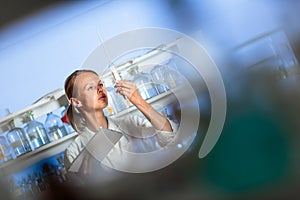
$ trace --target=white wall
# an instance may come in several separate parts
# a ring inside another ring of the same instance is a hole
[[[66,76],[71,73],[74,69],[79,68],[86,58],[96,47],[100,43],[96,30],[100,30],[104,40],[108,39],[120,33],[137,28],[148,27],[160,27],[173,29],[183,32],[200,30],[208,49],[224,76],[232,74],[231,66],[227,62],[230,58],[230,49],[257,36],[281,26],[291,35],[295,36],[300,34],[298,22],[299,15],[296,8],[300,4],[290,0],[285,3],[266,0],[242,0],[238,1],[232,0],[223,1],[219,0],[202,1],[192,0],[175,1],[171,0],[116,0],[112,1],[66,1],[59,6],[52,7],[15,24],[0,32],[0,89],[2,93],[0,101],[0,112],[5,108],[9,108],[13,112],[23,109],[45,94],[63,86]]]
[[[103,3],[103,1],[74,1],[57,6],[35,15],[1,31],[0,38],[0,69],[1,73],[0,82],[0,89],[2,92],[0,102],[0,109],[9,108],[11,112],[15,112],[31,104],[42,96],[58,88],[63,88],[64,80],[74,69],[79,68],[89,54],[100,43],[97,33],[99,29],[104,40],[108,39],[119,33],[136,28],[143,27],[154,27],[175,28],[175,24],[168,14],[168,9],[162,1],[143,1],[133,0],[131,1],[108,1]]]

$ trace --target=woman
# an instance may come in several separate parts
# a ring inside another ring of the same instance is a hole
[[[78,133],[77,137],[65,151],[65,166],[67,170],[76,158],[95,134],[102,128],[120,132],[123,135],[116,145],[118,149],[112,149],[107,155],[103,161],[108,166],[113,168],[122,158],[126,163],[126,158],[122,157],[122,151],[143,152],[151,151],[164,146],[173,140],[177,129],[176,124],[168,120],[158,112],[140,96],[136,87],[135,83],[123,80],[117,81],[115,85],[116,92],[128,98],[131,103],[144,115],[146,119],[129,115],[120,119],[113,119],[105,116],[103,110],[108,104],[108,96],[105,88],[97,73],[91,70],[76,70],[65,80],[65,91],[70,103],[67,113],[68,119],[73,127]]]

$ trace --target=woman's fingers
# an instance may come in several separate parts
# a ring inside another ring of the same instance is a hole
[[[123,80],[118,80],[120,81],[117,81],[114,87],[119,88],[119,87],[124,88],[132,88],[132,89],[136,88],[135,83]]]
[[[117,90],[117,92],[121,94],[130,98],[134,93],[136,91],[130,88],[125,88],[119,87]]]
[[[132,98],[138,99],[137,98],[141,97],[140,96],[135,83],[133,82],[128,81],[124,80],[120,80],[118,81],[117,81],[115,86],[117,89],[116,93],[117,92],[129,98],[129,100],[132,100]]]
[[[127,81],[121,80],[123,81],[118,81],[115,86],[116,89],[117,87],[117,92],[121,93],[122,94],[126,94],[130,95],[131,94],[137,90],[136,87],[135,83]]]

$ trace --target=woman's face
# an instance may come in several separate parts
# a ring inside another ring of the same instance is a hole
[[[99,79],[98,75],[95,74],[91,72],[86,72],[79,75],[78,76],[75,81],[74,89],[76,93],[75,95],[77,100],[79,100],[81,104],[78,108],[85,111],[93,111],[101,109],[101,110],[105,108],[108,104],[107,92],[103,85],[102,81]]]

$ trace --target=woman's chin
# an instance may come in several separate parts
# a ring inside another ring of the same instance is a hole
[[[106,108],[108,106],[108,102],[106,101],[100,101],[102,102],[98,102],[96,106],[95,104],[95,109],[102,109],[102,110]]]

